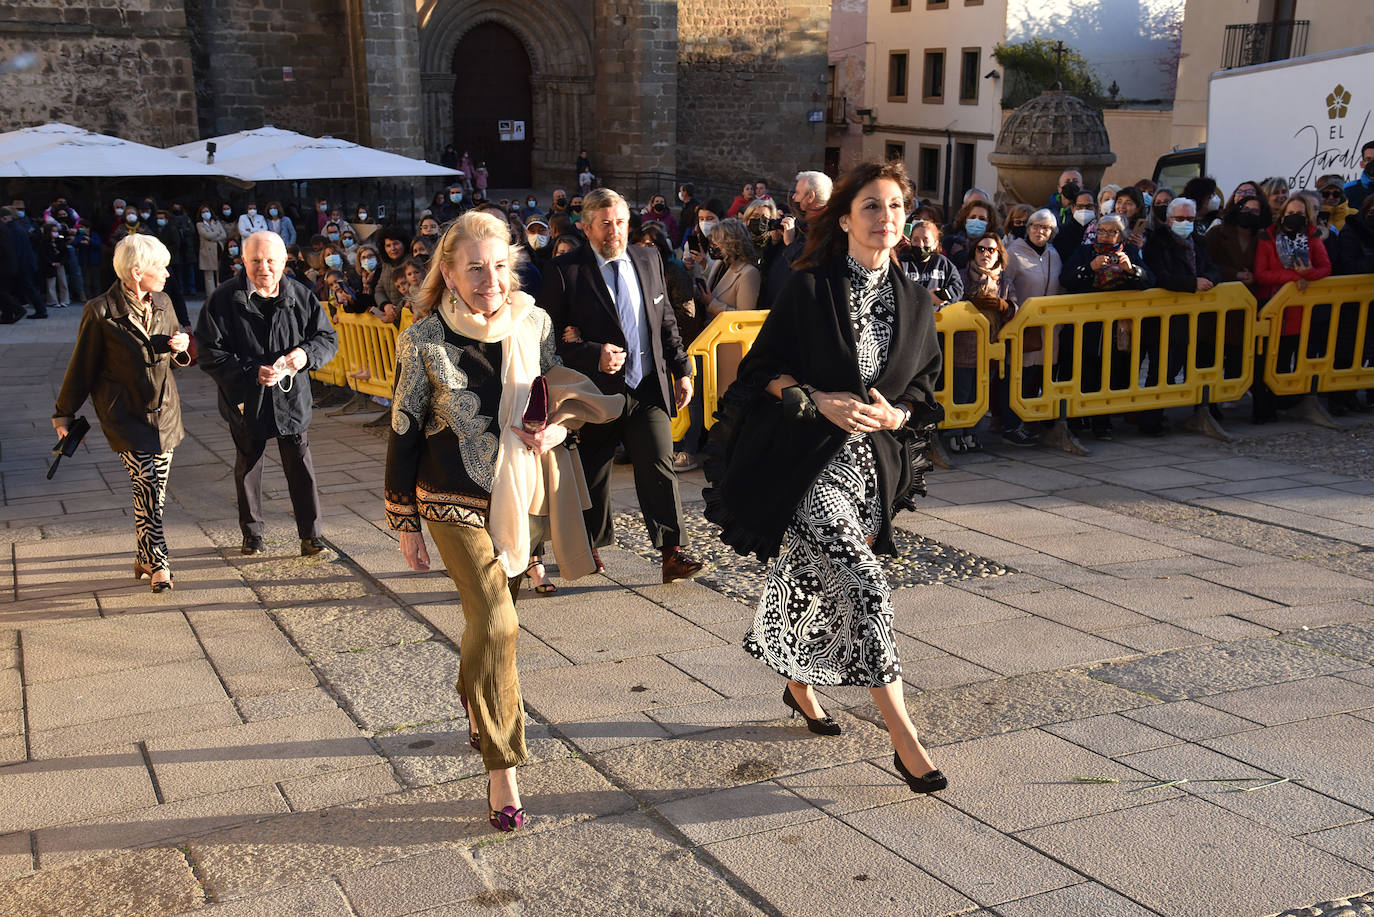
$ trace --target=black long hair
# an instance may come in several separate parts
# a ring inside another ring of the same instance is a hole
[[[871,182],[883,179],[893,180],[901,189],[905,211],[909,213],[912,209],[914,194],[911,182],[902,161],[893,160],[884,162],[865,162],[854,167],[835,184],[826,207],[809,227],[806,246],[794,266],[799,269],[817,266],[848,251],[847,234],[840,229],[839,220],[848,214],[860,191]]]

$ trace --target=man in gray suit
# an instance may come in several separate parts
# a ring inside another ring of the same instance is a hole
[[[598,188],[583,201],[582,222],[589,244],[555,259],[544,277],[537,303],[549,313],[559,337],[558,349],[564,363],[590,377],[604,393],[626,395],[626,408],[619,418],[606,424],[582,426],[578,447],[591,494],[592,507],[585,516],[594,547],[611,544],[610,489],[611,464],[616,446],[623,443],[634,470],[636,490],[652,544],[662,552],[664,583],[691,578],[704,566],[681,551],[684,522],[676,474],[672,465],[671,416],[687,405],[693,394],[691,368],[667,294],[662,262],[656,249],[628,245],[628,205],[617,192]],[[575,326],[579,340],[563,341],[563,330]],[[677,378],[670,386],[668,371]]]

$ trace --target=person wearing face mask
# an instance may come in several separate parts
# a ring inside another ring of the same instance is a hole
[[[537,215],[530,217],[524,224],[524,237],[529,251],[533,259],[539,263],[541,272],[551,259],[549,226],[541,216]]]
[[[223,226],[226,240],[241,240],[242,236],[239,232],[239,224],[232,205],[228,202],[224,202],[220,205],[217,218]]]
[[[220,262],[219,275],[226,282],[241,273],[243,269],[242,244],[240,240],[235,238],[227,240],[223,255]]]
[[[1036,208],[1029,204],[1019,203],[1008,208],[1006,219],[1005,232],[1002,238],[1003,247],[1007,249],[1015,239],[1024,239],[1026,235],[1027,221]]]
[[[455,219],[470,208],[464,188],[461,184],[455,183],[449,185],[443,194],[443,198],[433,210],[435,216],[441,225],[445,225]]]
[[[1221,281],[1221,273],[1208,256],[1202,236],[1196,234],[1197,203],[1184,195],[1170,202],[1168,211],[1169,231],[1152,234],[1143,251],[1144,261],[1154,275],[1156,286],[1178,293],[1204,293]],[[1168,322],[1168,353],[1164,376],[1165,384],[1174,382],[1186,367],[1189,341],[1189,321],[1187,316],[1175,315]],[[1142,319],[1140,326],[1142,359],[1149,362],[1145,385],[1158,385],[1162,329],[1160,317]],[[1213,365],[1216,341],[1216,319],[1214,315],[1201,315],[1197,319],[1196,342],[1197,363],[1204,367]],[[1140,431],[1153,436],[1162,436],[1168,427],[1161,409],[1142,412],[1140,416]],[[1221,413],[1213,407],[1213,417]]]
[[[1321,200],[1318,221],[1335,233],[1342,231],[1349,216],[1357,212],[1356,208],[1350,206],[1346,201],[1343,189],[1342,175],[1328,174],[1317,179],[1316,188]]]
[[[1254,268],[1260,232],[1272,222],[1267,203],[1258,193],[1258,187],[1253,183],[1242,183],[1242,187],[1249,184],[1248,194],[1233,198],[1232,202],[1223,212],[1221,220],[1206,234],[1205,243],[1208,255],[1219,271],[1222,282],[1241,282],[1254,292]],[[1244,323],[1240,315],[1228,313],[1225,320],[1224,366],[1227,377],[1239,376],[1243,349],[1250,344],[1244,338]]]
[[[1113,212],[1115,207],[1115,199],[1118,192],[1122,189],[1119,185],[1109,183],[1102,186],[1097,195],[1097,205],[1099,214],[1107,214]]]
[[[440,235],[440,222],[434,215],[428,215],[421,218],[417,227],[416,238],[424,241],[431,252],[437,247]]]
[[[1053,242],[1066,265],[1071,261],[1077,249],[1084,247],[1090,248],[1095,240],[1096,196],[1089,190],[1081,190],[1071,202],[1071,210],[1068,219],[1059,221],[1059,231]],[[1088,231],[1091,226],[1095,235],[1090,236]]]
[[[829,201],[833,188],[833,180],[823,172],[810,170],[797,173],[794,188],[790,197],[790,213],[780,217],[783,249],[773,261],[764,279],[760,300],[762,308],[768,308],[790,279],[794,264],[802,255],[806,247],[810,225],[819,219]]]
[[[1369,141],[1364,144],[1361,149],[1360,173],[1358,177],[1344,185],[1343,190],[1346,201],[1350,207],[1356,210],[1362,210],[1364,200],[1374,192],[1374,141]]]
[[[678,235],[678,226],[676,220],[667,205],[665,197],[660,194],[654,194],[650,199],[649,203],[641,213],[641,223],[652,221],[660,223],[667,231],[671,239]]]
[[[356,268],[358,253],[358,243],[355,235],[350,229],[341,233],[339,244],[342,248],[342,252],[347,263]]]
[[[359,240],[370,240],[375,233],[381,228],[380,224],[372,220],[373,215],[366,205],[359,205],[355,212],[354,218],[351,223],[351,227]],[[340,229],[344,224],[340,220]]]
[[[1206,176],[1201,176],[1190,179],[1179,196],[1194,201],[1196,210],[1195,230],[1200,240],[1220,217],[1220,211],[1223,204],[1215,180]]]
[[[203,276],[204,288],[207,295],[217,287],[222,253],[227,240],[227,235],[223,224],[215,218],[211,207],[207,204],[202,204],[197,213],[196,232],[199,240],[197,265]]]
[[[1062,230],[1065,225],[1072,221],[1075,201],[1083,187],[1083,180],[1082,173],[1074,168],[1062,171],[1057,182],[1057,191],[1051,195],[1048,207],[1056,216],[1056,220]],[[1062,255],[1064,250],[1060,249]]]
[[[288,247],[297,244],[297,233],[294,223],[286,214],[279,201],[274,200],[267,203],[266,220],[266,228],[280,236]]]
[[[342,228],[339,222],[330,221],[325,225],[323,235],[326,241],[336,243],[341,243],[342,239]],[[348,231],[353,233],[351,226]]]
[[[678,217],[678,224],[680,235],[674,239],[675,245],[680,248],[685,241],[686,237],[697,224],[697,212],[701,204],[695,196],[695,188],[694,183],[688,182],[679,185],[677,197],[681,205]]]
[[[1063,267],[1061,256],[1051,243],[1058,229],[1052,211],[1041,209],[1030,214],[1027,218],[1024,236],[1013,238],[1006,248],[1006,278],[1019,304],[1034,297],[1057,295],[1064,292],[1060,279]],[[1036,398],[1042,390],[1044,366],[1049,360],[1042,330],[1032,328],[1023,339],[1023,396]]]
[[[1332,268],[1328,253],[1316,225],[1317,210],[1313,202],[1304,196],[1296,195],[1286,198],[1275,223],[1260,234],[1254,273],[1261,306],[1270,299],[1286,284],[1292,282],[1302,292],[1310,282],[1331,275]],[[1291,308],[1283,311],[1277,357],[1277,368],[1280,373],[1292,371],[1296,358],[1302,322],[1301,309]],[[1261,381],[1252,389],[1254,422],[1263,423],[1276,418],[1279,404]],[[1326,335],[1322,333],[1320,340],[1324,343]]]
[[[160,240],[170,253],[169,276],[165,286],[165,291],[171,300],[179,322],[189,332],[191,322],[187,308],[181,277],[182,273],[180,260],[183,247],[181,233],[172,220],[170,212],[164,209],[160,209],[153,212],[152,234]]]
[[[747,228],[757,255],[756,264],[764,275],[768,273],[776,259],[780,256],[784,248],[782,237],[780,213],[774,201],[770,200],[755,200],[742,212],[741,219]],[[760,296],[760,303],[764,302]]]
[[[575,227],[581,232],[581,227],[577,225],[580,223],[583,206],[583,195],[579,194],[575,194],[570,198],[569,207],[569,217]]]
[[[71,299],[71,293],[64,267],[69,249],[67,237],[63,227],[55,223],[47,223],[37,231],[38,236],[33,244],[38,258],[40,271],[39,275],[46,287],[47,295],[44,307],[66,308]]]
[[[98,239],[102,241],[107,240],[112,232],[123,222],[123,215],[127,206],[126,201],[121,198],[116,198],[111,202],[111,206],[108,210],[97,212],[94,223],[92,228]],[[109,288],[107,283],[104,288]]]
[[[359,280],[359,286],[353,288],[356,292],[356,307],[345,310],[354,312],[369,312],[376,306],[376,292],[381,273],[382,261],[378,249],[369,242],[359,246],[357,261],[357,273]]]
[[[941,251],[942,232],[938,224],[930,220],[916,219],[905,225],[904,232],[907,244],[899,246],[899,262],[907,277],[930,292],[937,310],[950,303],[960,301],[964,292],[962,273]]]
[[[551,206],[545,215],[546,220],[552,219],[556,214],[566,214],[568,211],[568,198],[566,190],[562,188],[555,188],[551,198]]]
[[[519,215],[522,223],[531,217],[536,216],[543,217],[543,211],[538,205],[537,197],[533,194],[528,194],[525,199],[523,207],[519,210]]]
[[[725,206],[719,199],[713,198],[699,206],[696,212],[697,222],[695,227],[687,233],[682,248],[683,261],[692,273],[694,278],[705,280],[709,259],[710,234],[714,231],[725,211]]]
[[[944,236],[944,253],[961,270],[969,264],[973,239],[980,238],[987,234],[1000,235],[996,213],[989,203],[979,198],[970,198],[958,211],[953,222],[951,231]]]

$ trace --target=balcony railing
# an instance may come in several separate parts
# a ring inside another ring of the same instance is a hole
[[[1230,25],[1226,27],[1222,69],[1228,69],[1283,60],[1305,54],[1310,20],[1282,20],[1280,21]]]
[[[843,96],[833,96],[828,99],[827,114],[827,123],[834,125],[841,125],[846,124],[846,115],[847,97]]]

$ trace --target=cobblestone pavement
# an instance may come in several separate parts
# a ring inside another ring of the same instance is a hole
[[[991,915],[1368,914],[1374,907],[1374,483],[1366,460],[1368,416],[1345,418],[1334,434],[1289,421],[1249,429],[1244,403],[1226,409],[1233,446],[1179,433],[1156,441],[1125,432],[1086,456],[996,448],[931,475],[931,498],[897,519],[904,556],[890,567],[908,710],[952,786],[934,797],[913,796],[896,777],[881,719],[866,690],[838,688],[819,692],[845,733],[817,738],[784,717],[780,680],[739,648],[761,571],[720,547],[699,515],[701,474],[682,478],[693,550],[713,566],[701,580],[663,587],[622,468],[613,480],[621,542],[603,552],[609,574],[565,583],[550,597],[521,594],[519,662],[531,757],[520,776],[532,823],[517,835],[496,835],[483,818],[484,779],[454,692],[463,615],[442,572],[409,573],[381,516],[383,440],[362,425],[376,414],[318,415],[311,429],[331,551],[299,559],[279,467],[267,469],[268,555],[242,558],[232,492],[232,448],[203,373],[182,374],[188,440],[176,450],[167,515],[177,589],[154,597],[127,574],[133,539],[125,473],[97,431],[50,483],[44,479],[51,404],[78,314],[69,311],[0,331],[0,374],[7,396],[0,446],[0,915],[137,915],[810,914]]]

